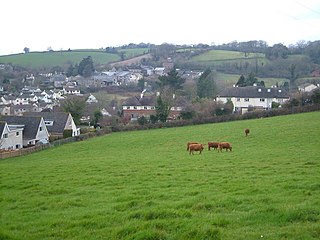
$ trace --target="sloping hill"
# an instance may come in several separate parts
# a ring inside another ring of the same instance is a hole
[[[18,54],[12,55],[0,56],[0,63],[10,63],[21,66],[34,69],[49,68],[56,66],[63,66],[71,64],[78,64],[84,58],[91,56],[95,65],[107,65],[112,62],[117,62],[121,59],[119,54],[123,54],[125,59],[130,59],[136,56],[140,56],[149,51],[148,49],[142,48],[137,48],[135,49],[123,49],[115,50],[115,53],[109,53],[102,49],[83,49],[68,51],[61,51],[39,52],[32,52],[25,54]]]
[[[0,239],[198,239],[282,239],[320,239],[320,137],[320,112],[308,113],[252,120],[143,131],[123,132],[49,149],[27,156],[0,161],[1,187],[1,208]],[[233,145],[233,152],[219,152],[206,150],[200,155],[189,155],[186,149],[186,141],[198,141],[204,143],[211,141],[230,141]],[[243,129],[249,127],[252,132],[245,138]]]

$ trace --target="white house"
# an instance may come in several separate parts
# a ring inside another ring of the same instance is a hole
[[[235,87],[227,88],[220,92],[216,97],[216,101],[220,101],[226,104],[228,100],[232,101],[234,107],[233,112],[239,112],[242,114],[246,112],[251,108],[256,109],[266,110],[272,108],[272,101],[281,105],[289,99],[289,94],[286,90],[279,88],[267,88],[259,86],[251,86],[247,87]]]
[[[308,83],[298,86],[298,90],[301,92],[310,92],[318,88],[320,86],[313,84]]]
[[[161,76],[165,75],[165,68],[163,67],[157,67],[154,69],[154,73],[157,75]]]
[[[87,99],[86,102],[90,104],[91,103],[97,103],[98,101],[94,95],[90,94]]]
[[[23,146],[23,126],[19,125],[9,125],[5,122],[0,122],[0,149],[8,150],[12,150],[21,149]]]
[[[17,97],[16,97],[15,101],[12,103],[15,105],[25,105],[29,104],[30,95],[28,94],[21,94]]]
[[[65,96],[65,94],[70,95],[80,95],[80,88],[78,86],[68,85],[70,86],[64,86],[63,88],[63,92]]]
[[[23,146],[26,146],[25,147],[34,145],[38,143],[48,143],[49,141],[49,134],[47,129],[43,118],[41,117],[18,116],[3,116],[2,119],[9,125],[23,126]]]

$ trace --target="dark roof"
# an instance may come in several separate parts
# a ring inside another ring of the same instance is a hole
[[[49,133],[58,133],[63,134],[63,132],[65,128],[69,114],[70,113],[60,112],[27,112],[29,113],[24,113],[24,116],[34,116],[43,117],[44,121],[53,121],[53,125],[52,126],[46,125],[47,129]]]
[[[34,106],[30,104],[23,104],[21,105],[12,105],[10,106],[12,110],[24,109],[28,110],[33,109]]]
[[[39,127],[41,121],[41,117],[25,116],[2,116],[2,119],[7,122],[8,125],[24,125],[23,137],[26,139],[35,139],[38,131],[38,127]]]
[[[217,97],[227,97],[258,98],[289,98],[289,94],[285,89],[277,88],[267,88],[259,86],[250,86],[248,87],[235,87],[227,88],[223,90],[218,94],[217,93]]]
[[[156,102],[155,97],[149,96],[144,96],[143,98],[135,97],[128,98],[124,103],[123,105],[128,106],[155,106],[156,104]]]

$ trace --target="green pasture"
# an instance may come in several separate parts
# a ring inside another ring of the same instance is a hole
[[[259,119],[151,130],[114,133],[84,141],[64,145],[25,156],[0,161],[0,193],[1,205],[0,239],[239,239],[320,239],[320,112],[307,113]],[[221,152],[204,150],[201,154],[190,155],[186,150],[187,141],[197,141],[204,143],[211,141],[230,141],[234,147],[232,152]],[[252,132],[245,138],[243,129],[248,127]]]
[[[126,60],[127,59],[128,59],[141,55],[146,54],[150,51],[149,50],[148,48],[133,48],[131,49],[121,49],[117,50],[120,52],[124,52]]]
[[[228,61],[238,60],[236,61],[243,60],[255,60],[256,58],[260,60],[265,58],[264,54],[260,53],[248,53],[247,58],[243,52],[236,51],[216,50],[211,50],[196,56],[192,58],[193,61],[202,62],[216,62],[223,61],[221,62]]]
[[[91,56],[95,64],[106,64],[110,62],[119,60],[121,58],[117,55],[98,51],[71,51],[69,52],[65,51],[60,52],[32,52],[25,54],[21,54],[4,56],[0,56],[0,62],[7,63],[11,63],[25,67],[37,69],[35,68],[50,68],[54,66],[62,66],[72,64],[79,64],[83,58]]]
[[[217,72],[216,79],[215,81],[219,88],[223,89],[225,87],[230,87],[238,82],[240,75],[238,74],[227,74],[219,72]],[[258,81],[264,81],[266,87],[270,87],[277,84],[277,82],[279,86],[283,85],[285,81],[289,82],[289,80],[284,78],[260,78],[259,76]]]
[[[0,63],[10,63],[18,65],[25,67],[37,69],[42,68],[50,68],[54,66],[62,66],[71,64],[79,64],[83,58],[91,56],[95,65],[104,65],[116,61],[120,61],[120,56],[116,54],[108,53],[100,49],[95,50],[93,49],[83,49],[81,50],[65,51],[43,52],[32,52],[25,54],[18,54],[12,55],[0,56]],[[134,57],[143,54],[148,51],[148,49],[142,48],[137,48],[135,49],[120,49],[119,52],[124,52],[125,59]]]

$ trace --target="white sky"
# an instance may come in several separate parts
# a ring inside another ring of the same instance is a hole
[[[66,49],[95,48],[124,45],[131,43],[146,43],[161,44],[165,42],[175,44],[191,44],[204,43],[209,45],[213,43],[217,44],[228,43],[232,41],[264,40],[271,46],[277,43],[282,43],[286,45],[294,44],[301,40],[311,41],[320,40],[320,0],[183,0],[85,0],[5,0],[0,3],[0,55],[23,52],[23,47],[29,47],[31,51],[46,51],[50,46],[54,50]]]

